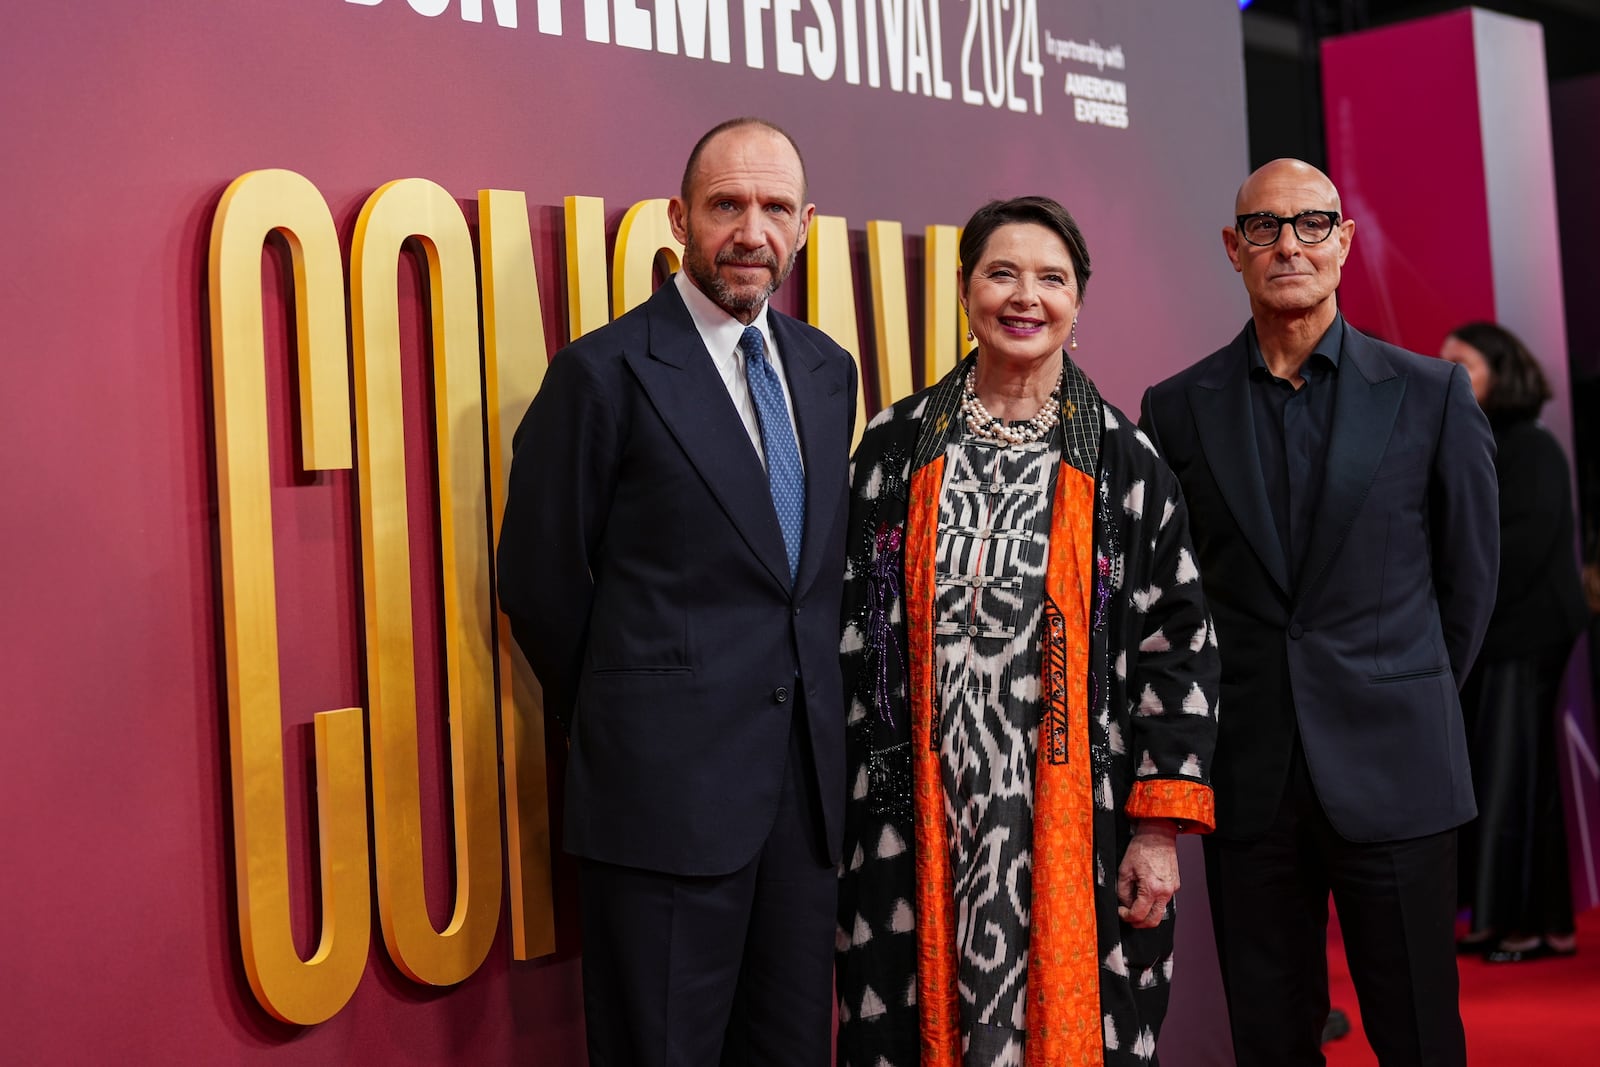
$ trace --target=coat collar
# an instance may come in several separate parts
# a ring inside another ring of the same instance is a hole
[[[1385,452],[1406,383],[1378,344],[1346,323],[1321,498],[1316,506],[1314,526],[1302,574],[1292,593],[1299,602],[1322,579],[1352,525]],[[1261,470],[1248,387],[1248,325],[1232,342],[1213,356],[1189,390],[1188,397],[1211,472],[1229,508],[1255,554],[1280,588],[1289,594],[1291,587],[1284,548],[1278,539]]]
[[[1288,592],[1290,585],[1286,556],[1275,527],[1260,464],[1248,388],[1249,350],[1249,325],[1227,346],[1209,359],[1201,375],[1188,390],[1188,399],[1209,468],[1230,511],[1255,554],[1280,589]]]
[[[625,351],[624,357],[658,413],[750,549],[785,588],[790,586],[789,568],[765,470],[676,286],[664,284],[640,309],[645,317],[647,341],[644,351]],[[821,552],[837,510],[839,494],[828,489],[845,484],[849,433],[847,405],[835,395],[847,388],[843,374],[830,374],[821,353],[798,324],[769,308],[767,320],[782,351],[806,472],[806,519],[796,593],[802,592],[819,573]]]

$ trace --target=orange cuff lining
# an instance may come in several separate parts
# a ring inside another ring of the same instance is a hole
[[[1214,795],[1210,787],[1191,780],[1179,779],[1155,779],[1136,782],[1124,810],[1129,818],[1168,818],[1180,820],[1188,825],[1184,828],[1189,832],[1208,833],[1215,829]]]

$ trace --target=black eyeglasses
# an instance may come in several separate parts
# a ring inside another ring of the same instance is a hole
[[[1340,213],[1336,211],[1311,210],[1301,212],[1291,217],[1277,216],[1269,212],[1259,212],[1236,216],[1236,227],[1247,243],[1257,246],[1266,247],[1275,245],[1285,224],[1291,224],[1298,241],[1303,244],[1316,244],[1328,239],[1340,220]]]

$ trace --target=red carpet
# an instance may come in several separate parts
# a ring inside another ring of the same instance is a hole
[[[1578,915],[1579,954],[1569,958],[1553,958],[1517,964],[1488,964],[1475,957],[1460,957],[1461,1009],[1466,1031],[1468,1054],[1472,1067],[1529,1067],[1546,1064],[1600,1063],[1600,964],[1600,908]],[[1335,937],[1329,947],[1331,1003],[1351,1017],[1352,1033],[1323,1047],[1329,1067],[1376,1067],[1378,1062],[1366,1040],[1341,943]]]

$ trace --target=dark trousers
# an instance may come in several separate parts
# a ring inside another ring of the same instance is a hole
[[[1205,842],[1208,888],[1238,1067],[1321,1067],[1320,1034],[1329,1009],[1326,947],[1329,894],[1336,906],[1365,1031],[1382,1067],[1459,1067],[1466,1063],[1465,1038],[1459,1012],[1453,925],[1456,887],[1456,831],[1396,842],[1352,843],[1336,834],[1317,799],[1298,744],[1277,819],[1262,838],[1243,842],[1208,838]]]
[[[804,717],[796,709],[777,817],[764,846],[747,866],[725,876],[687,877],[584,860],[581,866],[584,998],[590,1067],[693,1067],[771,1065],[827,1067],[831,1058],[832,962],[838,873],[828,857]]]

